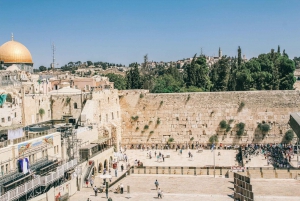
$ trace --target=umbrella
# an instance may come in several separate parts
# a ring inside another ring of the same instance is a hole
[[[110,175],[97,175],[99,176],[95,176],[103,179],[109,179],[113,177]]]

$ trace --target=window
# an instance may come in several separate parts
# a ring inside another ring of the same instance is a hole
[[[1,172],[3,176],[4,170],[4,166],[1,166]]]
[[[57,154],[59,154],[59,146],[57,144],[56,148],[57,146]]]
[[[106,114],[106,122],[108,122],[108,114]]]
[[[99,121],[101,121],[101,115],[99,115]]]
[[[109,102],[109,97],[108,99],[108,104]]]
[[[17,113],[15,111],[14,117],[17,117]]]
[[[119,112],[117,110],[117,118],[119,118]]]
[[[6,164],[6,173],[8,173],[8,164]]]
[[[112,111],[111,115],[112,113],[112,121],[114,119],[114,115]]]
[[[8,117],[8,121],[11,121],[11,117],[9,115]]]
[[[49,108],[48,113],[48,118],[50,118],[51,112]]]
[[[5,118],[1,118],[1,122],[4,123],[5,123]]]
[[[40,105],[40,99],[39,101],[39,107]]]
[[[56,147],[54,147],[54,154],[56,154]]]
[[[74,105],[74,109],[77,109],[77,103],[75,101]]]

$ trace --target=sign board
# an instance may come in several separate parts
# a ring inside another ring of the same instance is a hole
[[[53,146],[53,135],[49,136],[46,136],[42,138],[33,140],[28,142],[29,141],[20,144],[18,145],[18,149],[19,155],[23,154],[27,151],[28,151],[33,148],[41,147],[43,145]]]

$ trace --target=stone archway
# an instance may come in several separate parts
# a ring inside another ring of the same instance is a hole
[[[103,169],[103,167],[102,163],[99,163],[98,168],[98,173],[101,173]]]

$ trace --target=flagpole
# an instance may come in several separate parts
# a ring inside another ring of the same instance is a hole
[[[214,179],[215,177],[215,144],[213,147],[213,152],[214,166]]]

